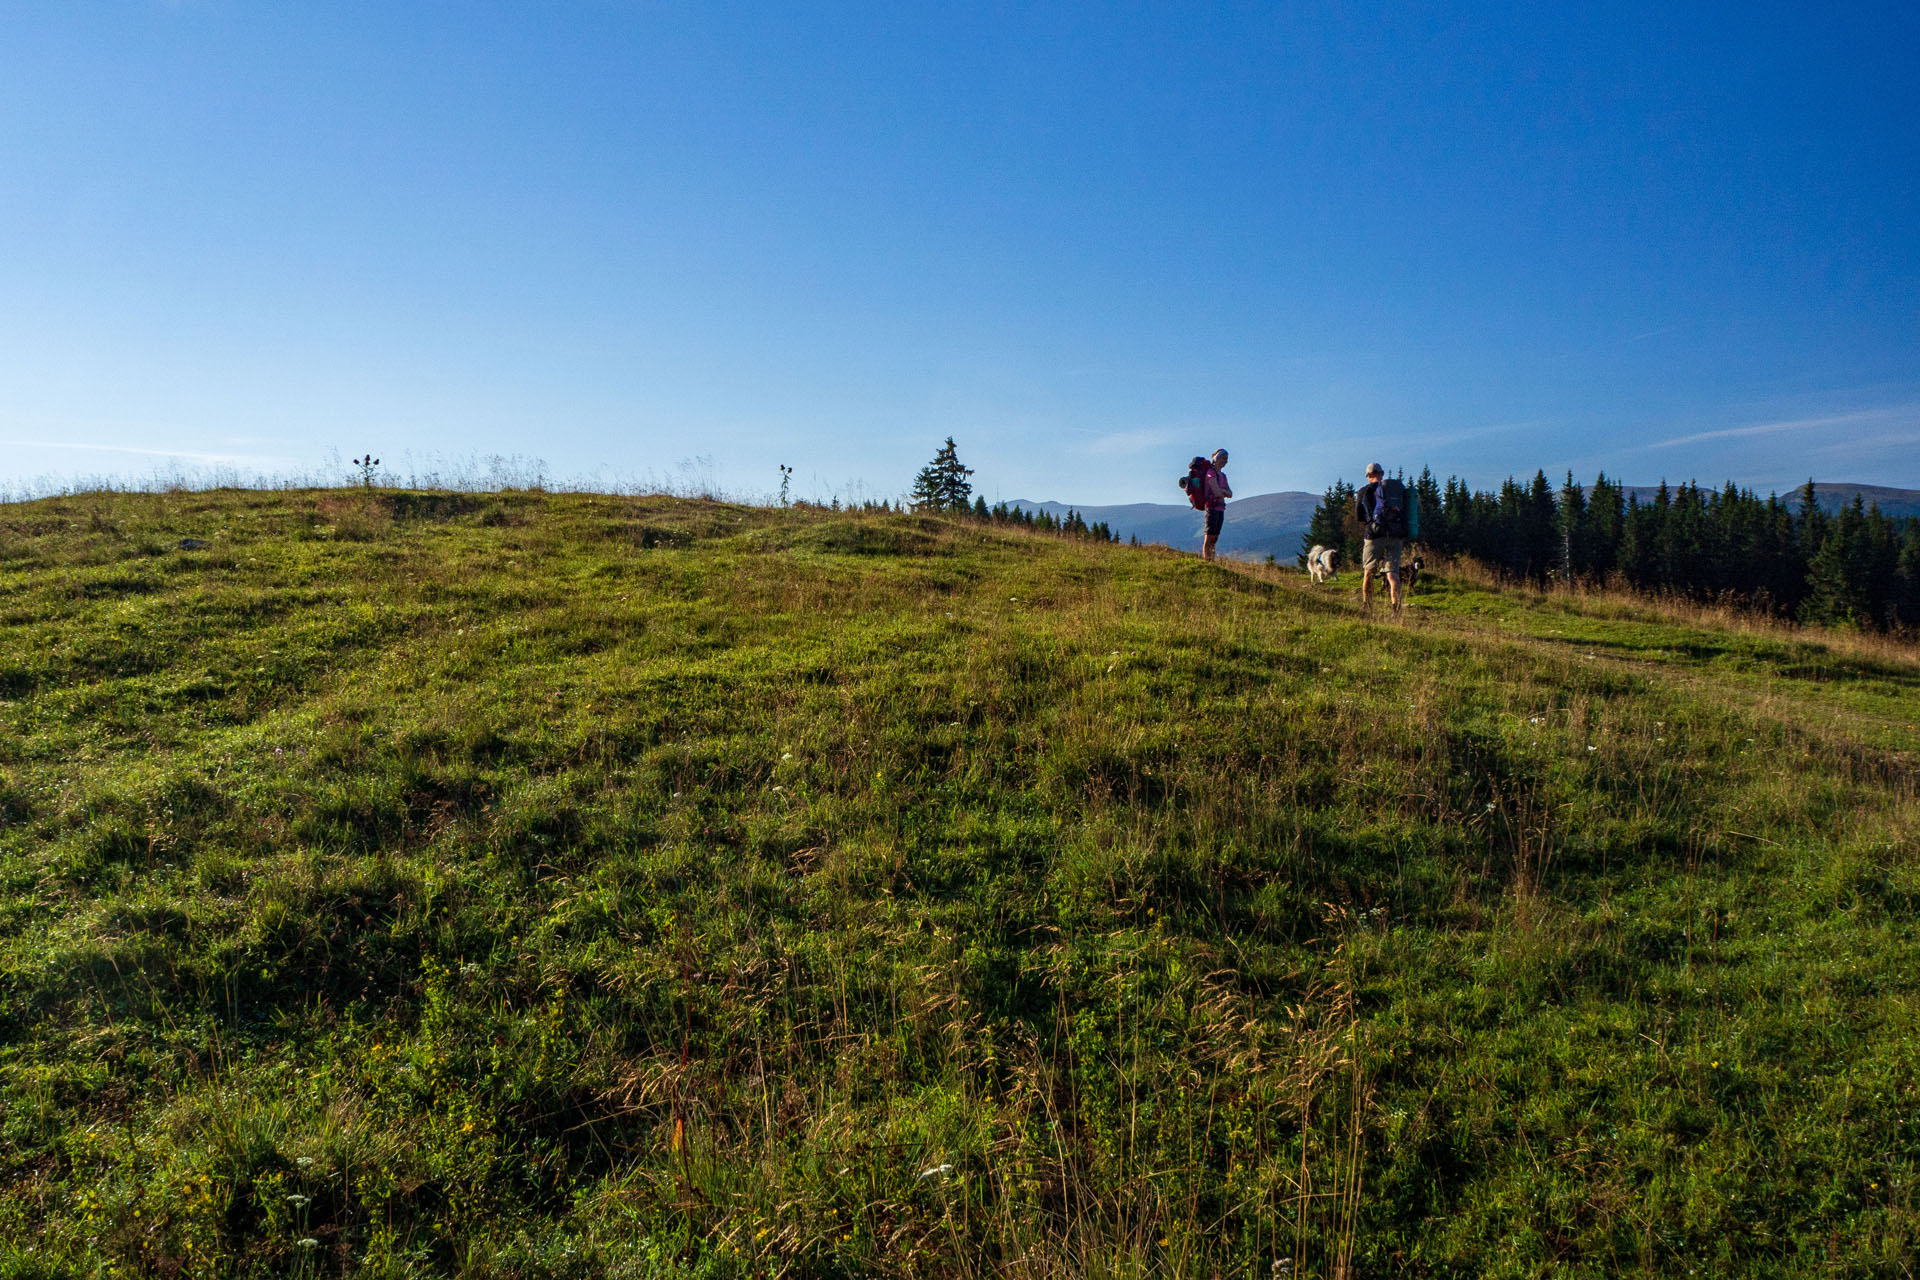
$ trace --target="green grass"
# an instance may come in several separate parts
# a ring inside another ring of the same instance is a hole
[[[0,509],[0,1275],[646,1276],[849,1275],[1912,1275],[1919,1253],[1917,660],[1897,646],[1715,625],[1607,601],[1535,597],[1435,576],[1403,625],[1361,619],[1351,584],[937,520],[584,496],[226,493],[76,496]]]

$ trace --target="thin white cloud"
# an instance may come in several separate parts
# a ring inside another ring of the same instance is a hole
[[[289,458],[277,456],[149,448],[89,442],[13,440],[0,442],[0,447],[19,448],[38,448],[181,459],[196,462],[238,464],[275,464],[293,461]]]
[[[1397,438],[1419,449],[1427,449],[1520,431],[1531,430],[1537,431],[1548,429],[1554,425],[1549,419],[1528,420],[1486,425],[1433,434]]]
[[[1890,451],[1896,449],[1910,449],[1920,446],[1920,430],[1910,429],[1849,438],[1830,443],[1816,450],[1818,454],[1851,456]]]
[[[1654,449],[1672,448],[1714,440],[1803,432],[1821,431],[1886,422],[1902,415],[1915,415],[1916,408],[1913,404],[1864,410],[1848,413],[1816,416],[1749,424],[1740,426],[1688,434],[1650,443],[1647,447]]]
[[[1086,449],[1091,454],[1105,456],[1127,456],[1166,446],[1175,439],[1175,433],[1168,429],[1155,428],[1122,431],[1096,437],[1087,444]]]

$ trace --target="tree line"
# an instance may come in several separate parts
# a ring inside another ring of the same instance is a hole
[[[1730,601],[1799,621],[1889,629],[1920,624],[1920,519],[1889,517],[1859,497],[1831,515],[1819,507],[1811,480],[1789,500],[1729,484],[1718,490],[1689,483],[1671,489],[1663,482],[1648,501],[1601,473],[1590,487],[1576,484],[1570,473],[1557,491],[1539,470],[1529,485],[1509,477],[1497,491],[1474,490],[1455,476],[1442,485],[1425,469],[1410,488],[1419,506],[1419,544],[1436,552],[1470,557],[1512,578],[1542,585],[1551,580],[1614,585],[1708,601]],[[1301,562],[1314,544],[1340,548],[1347,563],[1358,564],[1362,531],[1352,511],[1355,488],[1341,481],[1327,491],[1302,541]]]
[[[1090,523],[1073,507],[1062,516],[1010,506],[1002,501],[990,508],[983,497],[973,495],[969,477],[975,472],[959,462],[954,439],[949,436],[932,461],[917,474],[910,496],[913,509],[963,516],[999,525],[1016,525],[1042,532],[1053,532],[1107,542],[1120,541],[1105,521]]]

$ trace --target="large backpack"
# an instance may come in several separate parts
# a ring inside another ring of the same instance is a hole
[[[1208,480],[1212,465],[1206,457],[1197,456],[1192,459],[1188,473],[1177,481],[1178,486],[1185,491],[1191,506],[1197,510],[1206,510],[1208,506],[1209,492]]]
[[[1407,489],[1399,479],[1387,478],[1379,483],[1371,520],[1366,528],[1368,537],[1391,537],[1404,539],[1411,536]]]

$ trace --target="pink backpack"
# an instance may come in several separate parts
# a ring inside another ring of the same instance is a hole
[[[1206,510],[1209,504],[1210,490],[1209,482],[1213,469],[1209,460],[1204,457],[1196,456],[1191,461],[1188,473],[1177,481],[1178,486],[1185,491],[1191,506],[1197,510]]]

